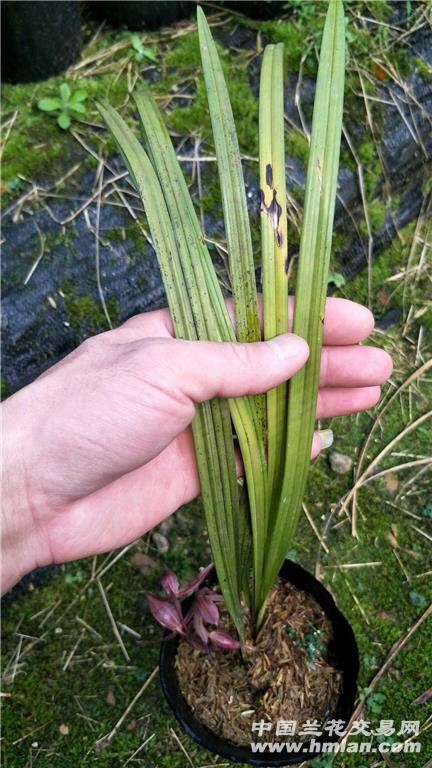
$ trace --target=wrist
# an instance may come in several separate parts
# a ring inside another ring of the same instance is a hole
[[[25,401],[20,403],[18,396],[12,396],[2,407],[2,500],[1,523],[1,590],[2,594],[16,584],[24,575],[40,565],[49,564],[48,550],[36,518],[32,502],[32,495],[28,456],[31,451],[32,440],[29,431],[30,411],[26,414]]]

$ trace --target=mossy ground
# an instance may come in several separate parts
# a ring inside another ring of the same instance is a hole
[[[71,768],[92,765],[108,768],[126,765],[165,768],[227,764],[200,749],[181,732],[162,697],[157,678],[153,679],[108,746],[97,753],[93,744],[112,729],[157,664],[159,631],[145,608],[144,590],[156,589],[163,565],[169,566],[184,580],[211,559],[199,500],[177,512],[167,533],[170,551],[160,556],[150,535],[139,541],[101,577],[115,619],[141,635],[149,644],[140,644],[128,633],[122,635],[130,660],[126,660],[115,638],[94,575],[104,560],[103,556],[62,566],[43,586],[26,586],[18,598],[4,609],[3,624],[3,763],[8,768],[36,765],[42,768]],[[325,540],[330,553],[323,551],[305,516],[300,522],[293,556],[313,572],[320,560],[320,575],[355,628],[362,660],[360,687],[364,692],[392,645],[419,616],[432,596],[430,582],[430,498],[427,473],[415,475],[415,470],[391,473],[361,488],[358,499],[359,540],[351,537],[349,519],[340,509],[340,500],[353,485],[353,475],[334,475],[324,455],[313,464],[305,507],[321,532],[331,512],[335,512]],[[377,317],[394,308],[400,312],[400,320],[385,332],[377,331],[371,341],[390,350],[395,359],[395,371],[384,398],[430,355],[431,310],[426,298],[430,289],[430,254],[414,273],[404,274],[411,254],[411,266],[416,269],[427,234],[424,224],[418,234],[415,223],[406,228],[390,247],[373,262],[370,290],[365,270],[337,293],[371,305]],[[2,187],[7,197],[16,197],[25,185],[21,177],[56,181],[65,170],[64,157],[70,165],[76,143],[70,132],[62,133],[52,118],[36,110],[37,99],[54,94],[63,78],[55,78],[45,84],[5,87],[3,105],[6,118],[19,111],[6,143]],[[367,703],[365,717],[376,725],[380,719],[421,720],[422,755],[391,755],[393,768],[420,768],[430,752],[430,704],[416,705],[412,702],[429,686],[424,674],[432,654],[431,627],[423,624],[391,665]],[[208,113],[200,79],[195,30],[187,30],[178,37],[162,37],[157,47],[159,79],[151,86],[167,110],[169,127],[181,135],[199,134],[209,140]],[[87,57],[113,50],[99,71],[70,70],[72,87],[85,87],[90,94],[86,123],[73,123],[73,128],[99,152],[112,150],[93,104],[93,98],[107,98],[133,122],[136,117],[129,98],[128,83],[140,71],[148,80],[155,70],[143,63],[128,62],[128,34],[103,32],[83,53]],[[286,41],[287,67],[294,72],[304,50],[305,30],[313,29],[311,44],[319,33],[323,13],[320,4],[292,2],[293,16],[281,23],[240,22],[261,32],[263,40]],[[249,83],[247,68],[251,56],[232,51],[223,55],[236,77],[231,92],[242,152],[254,156],[257,151],[257,102]],[[430,377],[413,384],[388,410],[375,433],[367,458],[372,458],[418,416],[430,410]],[[373,229],[380,227],[387,201],[375,194],[380,168],[374,143],[367,132],[355,137],[358,156],[365,167],[365,185]],[[379,408],[373,412],[334,420],[335,450],[349,455],[355,463],[370,428],[380,416]],[[62,290],[71,321],[83,336],[105,326],[100,310],[91,296],[78,296],[70,284]],[[430,454],[431,432],[428,422],[402,440],[380,464],[380,470]],[[333,763],[341,768],[384,766],[377,756],[339,756]],[[370,40],[352,24],[348,28],[352,55],[368,57]],[[348,70],[348,110],[356,110],[362,102],[354,70]],[[209,182],[200,201],[204,211],[214,211],[219,199],[217,185]],[[148,553],[158,564],[145,577],[136,565],[136,553]],[[292,154],[304,161],[306,147],[301,134],[291,136]],[[372,12],[384,22],[388,11],[386,2],[374,2]],[[314,75],[314,56],[305,63],[305,74]],[[184,69],[179,98],[179,80],[172,67]],[[385,32],[377,32],[376,45],[385,46]],[[375,105],[373,115],[379,130],[380,106]],[[407,64],[401,54],[396,64],[403,69]],[[413,256],[411,249],[414,236],[419,239]],[[141,752],[131,756],[149,738]],[[354,162],[346,149],[347,164]]]

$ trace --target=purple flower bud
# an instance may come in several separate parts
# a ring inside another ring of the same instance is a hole
[[[240,648],[240,642],[231,637],[228,633],[221,631],[215,630],[209,633],[209,637],[212,643],[217,647],[222,649],[231,650],[236,650]]]
[[[166,598],[160,598],[147,592],[146,595],[149,605],[150,610],[155,619],[163,626],[180,634],[184,634],[183,620],[180,606],[177,601],[175,603],[171,602]]]
[[[179,583],[177,577],[174,572],[166,568],[161,579],[161,584],[164,590],[168,596],[177,596],[179,588]]]
[[[219,623],[220,616],[219,615],[219,610],[211,598],[211,591],[202,587],[197,593],[195,597],[195,604],[197,612],[201,615],[202,619],[208,623],[215,625]]]
[[[203,644],[204,643],[206,647],[208,643],[208,633],[203,623],[203,619],[198,612],[195,612],[193,616],[193,627],[196,634]]]
[[[213,568],[213,563],[211,563],[199,573],[197,577],[180,589],[177,593],[177,597],[182,597],[188,594],[192,594],[193,592],[197,590],[200,585],[205,579],[209,574]]]
[[[190,645],[197,650],[206,654],[210,653],[209,652],[209,648],[208,644],[202,642],[202,640],[198,636],[191,634],[193,633],[189,633],[184,637]]]

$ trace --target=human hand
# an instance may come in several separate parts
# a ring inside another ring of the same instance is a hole
[[[120,327],[89,339],[32,383],[7,400],[3,406],[4,440],[4,472],[2,545],[3,549],[3,590],[13,585],[23,574],[38,566],[67,561],[117,548],[137,538],[200,493],[190,425],[197,403],[216,397],[232,397],[261,393],[292,377],[305,363],[308,355],[307,343],[290,333],[279,338],[279,347],[273,342],[242,344],[176,341],[168,309],[135,316]],[[317,419],[355,412],[372,407],[380,397],[380,386],[393,370],[390,356],[382,350],[358,345],[373,329],[373,315],[364,307],[342,299],[327,299]],[[314,435],[312,455],[320,453],[319,434]]]

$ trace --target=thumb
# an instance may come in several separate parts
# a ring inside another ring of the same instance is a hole
[[[287,333],[264,342],[243,343],[172,340],[173,349],[170,353],[170,367],[175,375],[174,386],[195,402],[202,402],[215,397],[228,398],[262,393],[275,387],[293,376],[307,361],[309,350],[307,342],[300,337],[291,333]]]

